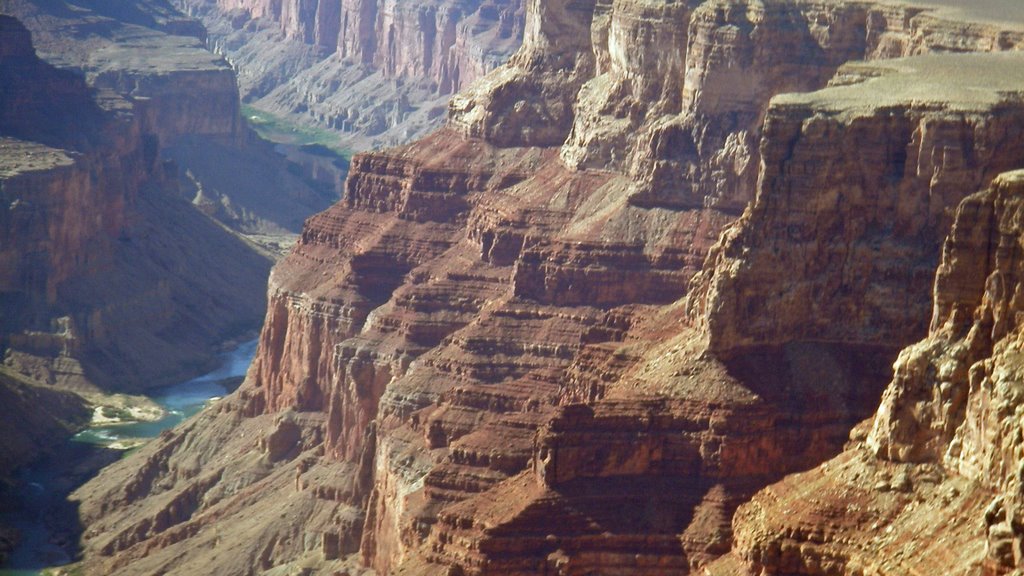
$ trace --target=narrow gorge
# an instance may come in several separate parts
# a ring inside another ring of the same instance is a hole
[[[1009,0],[674,0],[555,0],[397,3],[366,0],[181,0],[178,6],[210,27],[206,43],[237,67],[240,82],[222,147],[250,139],[237,100],[339,129],[345,145],[389,144],[445,124],[416,140],[355,155],[339,201],[305,221],[294,247],[271,270],[256,357],[239,390],[111,465],[73,494],[84,530],[81,570],[85,574],[574,575],[793,575],[1012,574],[1024,569],[1020,331],[1024,142],[1024,6]],[[127,136],[115,156],[161,174],[145,136],[162,143],[204,127],[161,119],[159,98],[126,72],[103,75],[103,50],[89,49],[94,105],[135,128],[141,149]],[[75,249],[44,278],[20,274],[40,302],[59,303],[63,278],[75,278]],[[47,146],[48,170],[88,160],[50,149],[46,134],[18,141],[18,115],[7,146]],[[134,243],[132,220],[116,211],[99,219],[113,245]],[[196,25],[166,14],[163,26],[182,32]],[[237,288],[251,279],[212,262]],[[207,65],[228,72],[228,63],[204,51]],[[42,53],[63,35],[34,37]],[[73,334],[83,319],[49,323]],[[345,99],[377,94],[359,111]],[[22,45],[19,65],[40,66]],[[26,23],[46,19],[26,8]],[[442,114],[436,103],[454,93]]]

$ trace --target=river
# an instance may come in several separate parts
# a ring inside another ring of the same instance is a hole
[[[88,478],[77,477],[71,467],[88,468],[84,463],[111,451],[104,448],[117,441],[155,438],[162,430],[174,427],[200,411],[211,399],[224,396],[228,391],[221,382],[244,376],[255,353],[257,342],[253,340],[221,355],[220,368],[189,381],[153,391],[151,398],[167,412],[159,421],[108,425],[89,428],[73,437],[56,456],[21,472],[17,489],[21,506],[18,510],[0,514],[0,524],[11,526],[20,532],[21,539],[8,561],[0,570],[0,576],[39,576],[44,569],[68,564],[74,560],[69,554],[80,531],[74,504],[67,501],[67,495]]]

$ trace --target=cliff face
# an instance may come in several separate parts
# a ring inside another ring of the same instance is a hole
[[[907,80],[923,86],[946,66],[982,66],[994,77],[1001,66],[1013,67],[1013,60],[961,60],[953,57],[919,58],[902,70],[900,61],[886,63],[886,68],[859,65],[841,68],[837,86],[807,95],[787,95],[775,99],[765,118],[759,196],[711,254],[707,269],[690,297],[707,324],[711,348],[722,355],[734,354],[738,349],[778,344],[781,339],[908,344],[925,332],[930,315],[927,297],[943,237],[951,224],[950,207],[1019,161],[1021,144],[1018,133],[1020,111],[994,94],[977,100],[961,88],[930,84],[937,94],[929,99],[927,91],[901,95],[899,87]],[[862,75],[877,79],[857,82]]]
[[[936,54],[1013,50],[1024,38],[1019,24],[989,23],[982,14],[867,2],[531,2],[520,52],[451,102],[449,126],[414,144],[355,157],[343,201],[308,221],[298,245],[271,275],[267,318],[254,367],[239,392],[202,418],[159,439],[78,492],[87,523],[87,566],[106,573],[151,573],[200,565],[230,574],[249,569],[373,570],[393,574],[688,573],[693,570],[794,572],[756,524],[743,524],[754,504],[741,508],[733,544],[733,513],[763,487],[838,454],[854,425],[875,411],[899,349],[925,335],[930,282],[955,205],[1021,159],[1020,56]],[[950,275],[958,299],[980,294],[978,287]],[[246,508],[259,493],[271,495],[252,516]],[[895,451],[922,433],[899,436]],[[844,66],[852,59],[887,61]]]
[[[503,48],[502,42],[512,45],[522,34],[522,4],[513,2],[479,2],[456,3],[436,2],[413,5],[394,1],[362,0],[303,0],[273,1],[217,0],[217,10],[233,14],[237,18],[264,18],[275,22],[285,38],[298,40],[357,63],[370,65],[392,78],[423,78],[433,81],[440,91],[447,93],[460,89],[500,63],[492,53]],[[202,4],[196,3],[191,10],[203,10]]]
[[[234,14],[236,18],[262,18],[274,21],[286,38],[297,39],[356,62],[372,65],[391,77],[427,77],[435,81],[441,90],[460,89],[463,82],[471,82],[497,63],[487,61],[489,49],[484,40],[513,40],[522,34],[522,6],[500,2],[429,3],[412,6],[392,1],[364,0],[217,0],[217,9]],[[203,10],[202,5],[196,2],[192,10]]]
[[[304,122],[339,130],[342,142],[358,148],[408,141],[437,127],[443,121],[446,99],[503,63],[518,46],[523,34],[524,8],[522,0],[401,2],[393,0],[292,0],[283,1],[178,0],[181,10],[203,19],[212,32],[210,44],[225,55],[238,67],[245,98],[258,108]]]
[[[240,119],[237,85],[228,63],[203,49],[204,29],[161,0],[130,2],[3,2],[0,18],[0,258],[0,432],[0,510],[20,510],[19,473],[25,466],[49,459],[64,476],[53,478],[55,486],[78,484],[102,463],[97,458],[81,463],[82,450],[68,449],[68,437],[86,424],[94,406],[110,403],[109,393],[131,392],[184,380],[209,367],[224,342],[255,332],[266,304],[265,284],[272,260],[270,249],[278,248],[308,215],[327,206],[336,195],[334,187],[310,185],[268,144],[255,139]],[[0,564],[18,533],[0,525]],[[61,539],[81,531],[76,523],[60,526]],[[47,523],[59,523],[61,515],[48,504]]]
[[[208,214],[274,250],[274,239],[265,242],[265,237],[299,233],[303,219],[336,201],[339,187],[333,182],[318,186],[256,136],[240,118],[238,84],[234,70],[220,57],[202,48],[207,34],[199,22],[189,19],[163,0],[143,0],[118,6],[86,1],[76,3],[74,11],[27,0],[13,0],[5,5],[5,11],[27,22],[41,58],[60,69],[77,70],[92,89],[114,93],[130,100],[149,153],[177,163],[180,194]],[[57,122],[48,121],[51,131],[69,137]]]
[[[238,114],[238,91],[233,72],[220,58],[201,49],[205,33],[196,21],[188,20],[168,6],[158,2],[142,2],[121,7],[102,6],[88,2],[79,3],[77,12],[69,12],[28,0],[13,0],[5,5],[5,12],[26,22],[33,35],[33,42],[42,59],[59,68],[80,70],[90,86],[130,97],[136,104],[147,135],[158,137],[165,146],[184,135],[207,135],[226,140],[240,140],[244,135]]]
[[[201,17],[212,32],[210,44],[228,57],[239,70],[244,97],[256,108],[300,122],[335,129],[344,146],[359,149],[389,145],[423,135],[443,122],[446,98],[502,64],[518,46],[523,34],[523,3],[519,0],[457,2],[445,0],[415,3],[377,0],[291,0],[283,2],[223,0],[180,0],[177,4],[183,11]]]
[[[902,351],[878,412],[852,435],[853,442],[842,455],[822,466],[769,487],[740,509],[735,520],[737,545],[733,555],[719,563],[723,565],[738,560],[753,573],[763,570],[817,574],[930,571],[1005,574],[1020,568],[1019,440],[1016,392],[1020,362],[1017,350],[1018,328],[1013,318],[1018,279],[1019,214],[1022,189],[1020,172],[1007,172],[996,178],[990,187],[961,201],[934,282],[935,303],[929,336]]]
[[[1,107],[5,154],[4,192],[12,204],[4,222],[3,289],[12,305],[4,306],[7,364],[45,382],[108,388],[153,386],[196,370],[212,359],[213,345],[257,325],[270,258],[208,219],[208,214],[274,249],[290,231],[297,232],[304,217],[328,205],[335,193],[303,182],[269,146],[255,139],[239,117],[237,82],[227,62],[202,48],[203,28],[159,0],[114,6],[80,1],[72,11],[44,3],[16,1],[5,3],[4,11],[29,23],[41,60],[30,43],[29,31],[16,26],[5,32],[5,91]]]
[[[202,98],[194,94],[171,110],[160,110],[164,97],[147,91],[158,87],[146,77],[187,86],[204,85],[203,77],[221,86],[214,92],[234,93],[229,69],[200,48],[195,38],[171,36],[85,11],[79,22],[35,5],[11,3],[5,9],[35,23],[46,55],[69,41],[68,28],[95,23],[104,34],[87,35],[69,56],[91,67],[85,77],[53,66],[37,58],[28,31],[12,17],[4,16],[4,69],[2,194],[8,207],[0,219],[3,305],[5,365],[31,379],[87,392],[113,388],[130,389],[167,382],[193,369],[211,354],[213,345],[256,323],[251,310],[264,300],[258,286],[270,263],[177,197],[175,167],[160,161],[161,144],[186,130],[205,131],[229,142],[239,138],[237,103],[222,109],[191,105]],[[122,75],[110,70],[128,52],[136,56]],[[101,80],[106,75],[137,84],[133,90]],[[134,38],[126,46],[117,43],[122,38]]]

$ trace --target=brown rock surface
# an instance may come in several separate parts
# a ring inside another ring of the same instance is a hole
[[[716,248],[691,297],[694,312],[704,317],[714,351],[725,356],[740,349],[774,344],[790,339],[832,342],[908,344],[925,332],[929,303],[926,299],[942,240],[951,223],[950,207],[1003,171],[1017,165],[1021,156],[1020,111],[1012,101],[1023,80],[1016,55],[985,56],[932,56],[845,67],[837,73],[842,84],[860,76],[868,80],[801,95],[784,95],[774,99],[765,119],[760,186],[757,198]],[[959,81],[951,87],[946,79],[955,70]]]
[[[0,4],[0,253],[0,437],[0,507],[6,513],[17,498],[15,472],[50,455],[88,421],[87,405],[102,392],[133,391],[180,381],[210,367],[222,342],[254,331],[265,308],[265,283],[273,257],[237,231],[269,238],[268,245],[301,228],[303,218],[328,205],[335,189],[310,185],[268,145],[257,140],[240,119],[235,77],[226,62],[202,48],[203,28],[160,0],[125,2],[12,2]],[[101,457],[80,462],[86,450],[80,446],[53,454],[54,491],[69,490],[102,464]],[[279,459],[290,437],[286,426],[267,448]],[[53,497],[47,504],[46,523],[63,523],[63,510]],[[57,533],[74,549],[78,523],[61,524]],[[217,202],[223,209],[212,214],[194,197]],[[233,171],[246,171],[250,179],[222,177]],[[6,529],[0,554],[8,552]],[[209,217],[227,222],[235,232]]]
[[[77,70],[91,86],[130,96],[136,103],[148,135],[158,137],[165,146],[184,134],[217,136],[224,139],[238,139],[244,135],[238,114],[239,107],[237,85],[231,68],[220,58],[202,48],[203,29],[193,20],[189,20],[165,3],[153,0],[141,0],[117,7],[101,2],[79,1],[71,9],[29,0],[11,0],[5,3],[3,11],[20,19],[33,34],[33,41],[42,59],[59,68]]]
[[[821,467],[769,487],[740,509],[734,521],[737,535],[733,558],[752,573],[762,571],[805,574],[956,573],[1005,574],[1019,568],[1019,521],[1019,437],[1015,390],[1019,383],[1018,328],[1013,315],[1019,264],[1016,254],[1021,235],[1019,221],[1024,180],[1020,171],[1000,175],[988,190],[972,195],[960,203],[935,281],[935,304],[929,336],[901,353],[877,415],[859,428],[846,452]]]
[[[39,381],[88,388],[135,388],[164,384],[208,366],[217,344],[257,325],[270,258],[268,252],[207,218],[217,218],[273,250],[301,229],[302,220],[337,197],[332,185],[311,186],[267,144],[257,140],[240,119],[236,81],[228,63],[202,48],[203,28],[162,1],[141,1],[116,6],[87,0],[65,8],[52,3],[11,0],[2,9],[28,23],[30,30],[14,23],[4,28],[4,91],[0,101],[3,191],[10,205],[0,226],[5,241],[1,247],[5,364]],[[43,59],[37,58],[30,32]]]
[[[0,449],[0,495],[15,481],[13,474],[23,463],[31,461],[48,452],[74,430],[88,420],[89,412],[79,396],[45,387],[5,371],[0,373],[0,402],[5,408],[5,417],[0,424],[0,432],[5,440]]]
[[[26,0],[11,0],[3,10],[27,23],[42,58],[56,67],[82,74],[90,87],[119,94],[132,102],[150,152],[178,163],[179,193],[201,210],[274,250],[273,242],[264,242],[261,235],[286,235],[299,233],[304,218],[328,206],[337,199],[339,183],[312,184],[300,175],[300,168],[280,157],[270,145],[258,139],[240,118],[238,88],[234,70],[224,59],[203,49],[206,32],[196,20],[190,20],[162,0],[140,0],[117,6],[90,0],[79,0],[71,11],[56,4]],[[20,111],[35,105],[27,98],[8,109],[18,111],[16,122],[34,126],[37,134],[43,124],[66,139],[80,119],[51,116],[42,121],[27,121]],[[45,89],[46,82],[24,82],[25,89]],[[83,109],[66,103],[60,106]]]
[[[258,358],[240,392],[195,422],[166,435],[79,491],[88,533],[86,566],[101,573],[142,574],[202,567],[224,573],[347,570],[355,561],[382,574],[683,574],[699,569],[741,572],[784,548],[759,544],[775,533],[742,522],[772,492],[762,492],[740,512],[735,529],[739,553],[725,556],[733,541],[732,513],[761,487],[837,455],[853,426],[874,411],[899,348],[922,336],[931,276],[956,203],[1021,159],[1020,55],[929,56],[844,66],[851,59],[882,59],[934,52],[1010,50],[1023,38],[1017,24],[961,23],[964,14],[873,3],[712,1],[669,4],[625,1],[531,3],[523,48],[511,61],[453,100],[449,126],[414,144],[355,157],[343,201],[309,221],[295,250],[274,269]],[[929,472],[894,463],[886,487],[897,492],[870,506],[856,471],[845,499],[865,509],[829,509],[837,525],[910,506],[905,487],[943,481]],[[786,536],[784,574],[808,542],[822,541],[818,516]],[[981,504],[961,490],[949,499],[968,514]],[[796,487],[782,497],[817,502]],[[963,81],[952,91],[942,81],[955,73]],[[944,492],[923,495],[936,508]],[[245,514],[261,491],[257,514]]]
[[[6,514],[21,507],[25,496],[17,491],[21,467],[49,458],[66,466],[52,480],[51,491],[63,490],[103,464],[64,444],[89,421],[90,403],[100,391],[131,390],[168,383],[199,371],[213,359],[217,344],[257,325],[253,312],[264,302],[261,285],[271,261],[178,198],[173,165],[160,162],[159,139],[183,126],[184,113],[158,114],[152,99],[121,94],[92,82],[80,72],[59,68],[37,57],[30,31],[6,12],[32,13],[36,6],[4,4],[0,20],[0,225],[0,437],[0,508]],[[80,24],[110,33],[117,21],[97,16],[95,21],[85,16]],[[59,523],[64,513],[55,499],[46,503],[46,523]],[[59,527],[60,538],[73,536],[77,523]],[[214,60],[185,52],[184,64]],[[189,129],[218,123],[201,119],[186,123]],[[199,52],[198,40],[181,38],[178,42]],[[237,107],[227,108],[227,118],[237,118]],[[161,65],[169,65],[174,58],[166,53]],[[40,14],[33,24],[48,24]],[[216,136],[234,139],[230,132]]]

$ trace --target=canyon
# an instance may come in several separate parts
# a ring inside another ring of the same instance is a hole
[[[268,163],[267,169],[285,172],[283,160],[275,164],[241,121],[235,80],[227,63],[203,49],[199,37],[176,35],[172,30],[201,35],[202,27],[167,8],[170,17],[150,6],[154,13],[106,14],[83,3],[73,10],[26,2],[5,3],[4,53],[3,186],[5,201],[2,287],[6,368],[40,382],[82,392],[115,385],[127,391],[167,383],[200,368],[216,344],[259,325],[259,311],[265,301],[263,282],[272,261],[271,254],[235,232],[298,229],[303,200],[308,199],[307,214],[331,201],[295,179],[274,191],[285,200],[261,203],[274,184],[230,191],[245,212],[281,212],[273,221],[254,218],[231,229],[194,208],[190,190],[181,186],[185,171],[192,185],[202,187],[203,168],[178,165],[170,152],[199,144],[207,149],[230,148],[249,153],[249,164]],[[133,24],[129,16],[145,23],[147,18],[162,17],[160,24]]]
[[[221,574],[809,574],[1012,573],[1022,555],[1017,304],[1024,131],[1024,8],[1002,0],[973,3],[809,0],[532,0],[524,4],[523,44],[507,63],[456,87],[443,127],[414,142],[354,156],[341,201],[306,221],[296,245],[270,274],[266,314],[255,361],[239,391],[109,467],[74,494],[85,529],[83,571],[98,574],[216,573]],[[436,57],[392,58],[378,46],[380,19],[343,20],[376,2],[224,2],[238,29],[273,21],[267,32],[315,49],[381,66],[392,77],[447,74]]]
[[[113,391],[138,391],[202,371],[220,344],[262,326],[256,358],[239,390],[110,466],[72,495],[83,527],[81,562],[66,569],[87,574],[816,574],[1015,573],[1024,563],[1021,481],[1019,281],[1024,155],[1024,8],[1006,0],[901,2],[822,0],[532,0],[528,2],[217,1],[48,2],[8,1],[0,14],[0,264],[2,477],[87,422],[90,398]],[[331,193],[335,172],[314,183],[250,132],[239,100],[339,129],[350,145],[380,145],[426,134],[410,143],[355,155],[339,202]]]
[[[525,8],[523,0],[434,0],[413,3],[389,0],[177,0],[173,3],[185,13],[200,19],[209,31],[208,46],[226,57],[237,71],[242,98],[253,109],[324,131],[341,148],[360,150],[398,144],[426,135],[444,122],[448,98],[505,62],[521,43],[525,24]]]
[[[114,7],[102,2],[44,3],[11,0],[0,5],[0,271],[0,435],[0,513],[17,508],[19,475],[33,462],[66,458],[69,475],[79,479],[104,459],[75,460],[81,451],[65,450],[67,439],[88,424],[95,410],[122,403],[125,394],[137,394],[208,371],[220,349],[257,332],[266,303],[265,287],[271,264],[308,215],[329,206],[337,192],[309,180],[252,133],[240,117],[237,83],[228,63],[204,49],[203,27],[159,0]],[[0,564],[16,538],[0,524]],[[224,182],[224,172],[250,173],[254,181]]]

